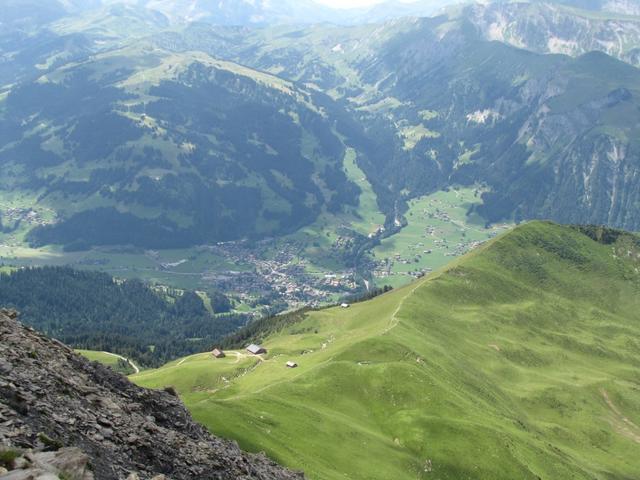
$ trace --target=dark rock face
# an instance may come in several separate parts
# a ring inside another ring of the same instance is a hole
[[[0,310],[0,452],[15,452],[19,457],[9,465],[11,478],[39,478],[38,474],[21,477],[17,468],[38,468],[43,472],[63,472],[66,478],[122,479],[127,477],[145,479],[163,475],[170,479],[304,479],[302,474],[285,470],[262,455],[253,455],[242,452],[235,443],[216,438],[193,420],[179,399],[167,392],[142,389],[108,368],[80,357],[64,345],[21,325],[15,318],[15,312]]]

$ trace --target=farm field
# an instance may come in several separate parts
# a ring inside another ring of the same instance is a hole
[[[131,377],[134,382],[153,389],[173,385],[195,417],[215,433],[238,441],[243,448],[266,453],[290,467],[304,470],[311,480],[356,479],[560,479],[628,479],[640,477],[640,402],[637,370],[640,365],[640,273],[640,238],[599,229],[583,230],[537,221],[514,229],[428,276],[367,302],[311,312],[302,320],[264,338],[257,337],[269,352],[260,358],[238,351],[216,360],[209,353],[195,355]],[[296,361],[298,368],[285,368],[286,361]]]
[[[446,191],[440,191],[430,195],[411,200],[406,214],[407,224],[399,233],[382,240],[380,245],[374,248],[373,253],[378,265],[375,275],[377,283],[381,285],[387,284],[396,287],[410,283],[420,271],[428,273],[445,265],[455,258],[460,256],[477,247],[482,243],[511,228],[511,224],[500,224],[487,227],[482,219],[467,213],[472,206],[481,203],[480,190],[473,188],[453,188]]]

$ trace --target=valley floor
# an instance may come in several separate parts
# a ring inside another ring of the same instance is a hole
[[[334,302],[342,297],[363,289],[364,285],[400,287],[438,268],[509,228],[508,224],[486,227],[481,219],[466,215],[471,206],[479,203],[480,190],[473,188],[456,188],[412,200],[406,215],[407,226],[372,249],[368,257],[357,269],[346,264],[345,250],[351,240],[341,232],[346,226],[359,235],[377,236],[383,233],[384,216],[377,210],[376,197],[363,172],[356,166],[351,150],[345,159],[345,169],[362,190],[359,208],[341,215],[323,215],[313,224],[283,238],[266,240],[258,243],[236,242],[174,250],[147,250],[128,247],[102,247],[83,252],[66,252],[58,247],[28,248],[21,232],[0,235],[0,264],[15,266],[69,265],[75,268],[104,271],[118,278],[140,278],[151,283],[175,288],[221,291],[235,298],[234,307],[238,313],[261,313],[261,306],[255,303],[262,297],[274,294],[291,308]],[[15,207],[16,200],[0,202],[0,211],[11,210],[27,217],[31,209]]]

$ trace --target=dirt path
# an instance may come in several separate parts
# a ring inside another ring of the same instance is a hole
[[[224,353],[229,356],[232,355],[236,357],[235,361],[232,363],[239,363],[241,359],[249,357],[249,355],[236,351],[228,351]],[[195,354],[184,358],[179,361],[175,366],[176,367],[180,366],[188,360],[195,357],[201,356],[207,353],[198,353],[200,354]],[[259,355],[254,355],[262,361],[264,361],[263,357]]]
[[[399,322],[397,315],[402,307],[406,299],[415,293],[415,291],[423,285],[427,281],[421,281],[416,284],[407,295],[406,295],[399,301],[398,305],[392,314],[390,320],[389,325],[383,330],[382,334],[384,335],[396,326]]]
[[[236,356],[235,364],[239,363],[241,359],[245,358],[249,355],[244,354],[240,352],[234,351],[228,351],[227,354]],[[262,357],[258,356],[261,360],[263,360]]]
[[[617,433],[630,439],[640,444],[640,428],[634,423],[622,414],[622,413],[613,402],[610,398],[606,390],[602,389],[601,392],[606,403],[613,414],[613,419],[612,424]]]
[[[136,374],[140,373],[140,369],[130,360],[120,355],[105,351],[104,354],[115,357],[124,361],[130,365],[133,369],[135,373]]]
[[[193,356],[187,356],[189,357],[185,357],[179,361],[176,365],[176,366],[180,366],[181,365],[187,360]]]
[[[179,362],[174,365],[168,367],[166,366],[162,368],[166,369],[172,369],[177,368],[184,364],[187,361],[195,357],[206,355],[209,353],[207,352],[192,355],[182,358]],[[235,364],[239,363],[242,359],[249,357],[250,355],[235,351],[229,351],[225,353],[228,355],[234,355],[236,358],[233,363]],[[256,357],[262,362],[267,361],[260,355],[251,355],[251,357]],[[137,373],[139,373],[139,369],[132,364]]]

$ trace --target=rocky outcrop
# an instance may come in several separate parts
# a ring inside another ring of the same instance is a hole
[[[180,479],[303,479],[303,474],[288,471],[261,455],[244,454],[235,443],[219,439],[193,421],[186,409],[172,391],[151,391],[135,386],[124,377],[99,364],[90,362],[59,342],[50,339],[19,323],[16,312],[0,309],[0,469],[0,476],[17,480],[30,478],[103,479],[144,479],[155,478]]]
[[[463,10],[463,14],[477,28],[484,38],[501,42],[540,53],[566,54],[573,56],[579,56],[592,51],[601,51],[638,67],[638,41],[640,37],[640,22],[637,17],[606,14],[596,15],[586,10],[571,9],[565,6],[548,2],[493,2],[486,4],[473,4]],[[622,11],[625,7],[620,5]]]
[[[3,462],[5,466],[0,467],[0,474],[3,480],[57,480],[61,479],[76,480],[91,480],[95,478],[90,466],[89,457],[77,448],[62,448],[53,452],[18,451],[9,449],[4,450],[7,457]],[[11,468],[10,472],[7,468]]]

